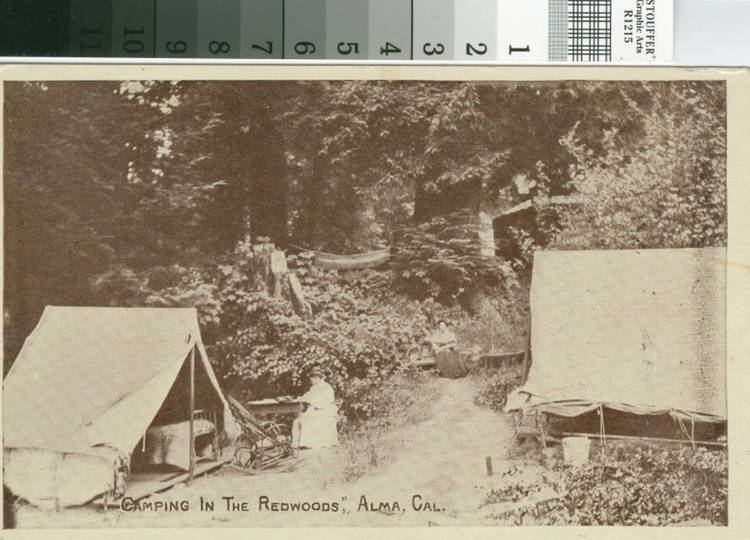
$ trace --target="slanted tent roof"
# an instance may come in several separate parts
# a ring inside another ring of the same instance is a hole
[[[603,405],[608,407],[639,414],[669,413],[679,417],[710,421],[726,420],[725,365],[725,249],[706,249],[611,250],[607,251],[543,251],[535,253],[531,291],[531,340],[532,362],[526,384],[509,397],[507,410],[532,407],[567,416],[574,416]]]
[[[195,309],[67,307],[47,307],[34,331],[27,339],[4,383],[3,408],[4,447],[43,449],[66,453],[95,454],[97,445],[115,449],[125,456],[131,452],[160,408],[191,349],[197,347],[196,366],[204,368],[219,398],[226,405],[209,363],[202,343]]]

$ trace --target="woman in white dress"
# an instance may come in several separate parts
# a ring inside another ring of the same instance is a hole
[[[298,399],[306,405],[305,410],[294,421],[292,427],[292,445],[297,448],[304,448],[315,449],[326,448],[338,445],[337,421],[338,417],[338,410],[332,386],[322,378],[322,373],[319,368],[313,368],[310,375],[312,384],[309,390]]]

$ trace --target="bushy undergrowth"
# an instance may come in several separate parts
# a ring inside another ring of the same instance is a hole
[[[689,522],[706,522],[718,525],[727,525],[727,450],[694,449],[687,447],[676,449],[621,445],[606,455],[581,467],[559,468],[557,480],[544,479],[560,496],[539,504],[522,508],[497,517],[510,520],[517,524],[556,525],[645,525],[660,526]],[[531,486],[520,483],[490,492],[485,503],[516,501],[535,491],[540,486]]]
[[[345,422],[340,435],[341,481],[353,481],[365,475],[375,468],[388,462],[398,455],[399,450],[406,441],[405,435],[400,428],[426,420],[431,417],[437,393],[434,377],[419,371],[409,371],[393,376],[371,392],[369,398],[375,407],[374,414],[368,419],[355,422]]]
[[[98,283],[104,296],[119,296],[123,304],[159,306],[192,306],[198,309],[203,339],[208,346],[210,357],[225,392],[245,400],[304,393],[309,380],[308,373],[313,366],[320,366],[342,402],[341,412],[351,421],[359,421],[382,414],[379,390],[391,377],[407,370],[412,362],[430,354],[426,340],[440,319],[448,320],[458,335],[460,348],[477,347],[487,353],[495,342],[503,342],[506,338],[494,340],[487,328],[500,326],[497,313],[488,300],[482,303],[483,311],[471,315],[459,305],[446,306],[430,296],[420,301],[394,292],[394,281],[399,275],[391,269],[342,272],[324,270],[314,265],[312,253],[287,256],[288,267],[298,278],[311,312],[302,313],[286,293],[278,291],[268,268],[269,246],[240,243],[233,257],[216,266],[201,268],[172,267],[155,269],[139,274],[128,272],[109,275]]]
[[[420,300],[431,298],[445,305],[460,304],[466,306],[475,295],[489,290],[510,289],[516,284],[517,277],[510,264],[499,259],[481,255],[476,226],[472,224],[473,216],[467,212],[457,212],[448,216],[437,217],[428,222],[415,226],[404,227],[398,232],[391,263],[394,289],[407,296]]]
[[[382,285],[377,275],[362,274],[358,280],[344,281],[336,271],[326,271],[313,266],[309,256],[290,257],[289,266],[299,278],[312,311],[312,318],[298,315],[286,298],[272,296],[244,282],[248,273],[240,267],[239,272],[231,272],[220,288],[223,292],[223,326],[226,336],[218,341],[212,349],[212,357],[221,359],[219,370],[225,381],[235,394],[254,399],[303,392],[308,381],[307,375],[311,367],[320,365],[326,378],[342,401],[342,412],[349,420],[359,420],[379,414],[377,390],[395,374],[407,369],[407,352],[414,344],[424,340],[429,324],[418,303],[395,309],[380,299]]]
[[[479,382],[479,389],[475,398],[475,403],[479,405],[485,406],[495,411],[502,412],[505,405],[509,394],[523,383],[523,366],[519,365],[513,365],[509,366],[503,366],[495,371],[488,377],[484,372]]]

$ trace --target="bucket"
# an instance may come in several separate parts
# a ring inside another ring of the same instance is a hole
[[[589,457],[591,442],[587,437],[564,437],[562,440],[564,461],[566,465],[579,466],[583,465],[588,461]]]

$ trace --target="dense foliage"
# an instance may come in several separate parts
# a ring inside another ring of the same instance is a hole
[[[458,212],[446,217],[437,217],[417,226],[405,227],[400,231],[393,252],[394,285],[398,291],[418,299],[431,298],[445,304],[464,303],[475,294],[503,288],[509,289],[516,283],[516,277],[510,266],[499,259],[480,256],[475,224],[470,221],[470,215],[464,212]]]
[[[406,369],[406,354],[411,344],[423,340],[428,327],[425,313],[417,306],[403,304],[403,311],[378,300],[377,290],[381,288],[378,277],[370,275],[349,282],[339,279],[335,272],[321,270],[313,265],[309,255],[288,258],[290,266],[299,278],[312,309],[312,317],[307,317],[295,311],[291,302],[283,297],[270,295],[253,281],[257,273],[251,266],[253,257],[241,255],[233,267],[223,266],[216,294],[222,306],[218,324],[222,335],[209,350],[229,391],[247,397],[258,398],[302,393],[308,383],[307,374],[312,366],[322,366],[326,380],[332,384],[342,402],[343,412],[348,419],[366,418],[377,412],[377,399],[368,397],[371,391],[395,374]]]
[[[510,393],[524,382],[525,374],[522,366],[518,365],[504,366],[496,370],[489,376],[482,376],[480,383],[480,388],[474,401],[479,405],[487,406],[493,410],[500,412],[503,411]]]
[[[340,439],[343,450],[340,455],[342,459],[340,470],[342,481],[354,481],[376,468],[398,458],[404,446],[409,444],[409,438],[404,436],[405,430],[414,429],[414,425],[431,417],[436,413],[434,405],[440,395],[435,378],[422,371],[410,370],[390,377],[368,394],[367,399],[371,404],[373,415],[364,421],[346,422],[340,434]]]
[[[564,222],[556,243],[558,247],[599,248],[698,247],[723,245],[726,240],[726,122],[724,117],[709,113],[713,105],[723,100],[720,88],[698,88],[693,82],[679,86],[667,85],[657,97],[663,104],[650,114],[646,114],[633,99],[625,99],[626,110],[641,123],[641,132],[630,145],[623,145],[618,136],[620,128],[615,126],[603,132],[602,144],[607,152],[597,157],[577,136],[577,126],[560,142],[576,159],[571,171],[572,183],[582,202],[574,211],[564,215]]]
[[[358,374],[364,369],[355,325],[375,340],[379,332],[398,334],[399,316],[386,314],[367,291],[338,305],[315,297],[340,294],[308,284],[320,311],[314,322],[287,320],[288,307],[255,293],[251,283],[240,290],[216,269],[239,264],[235,247],[263,235],[282,248],[298,247],[349,253],[387,246],[395,248],[392,275],[376,278],[413,297],[474,309],[483,291],[494,289],[500,317],[516,322],[526,307],[508,301],[508,291],[526,282],[533,251],[541,247],[661,247],[719,245],[725,243],[725,91],[722,82],[586,82],[534,83],[494,82],[283,81],[223,82],[14,82],[5,86],[4,194],[5,208],[5,370],[47,305],[194,305],[200,307],[206,341],[236,359],[244,320],[279,329],[265,334],[290,340],[274,350],[303,346],[308,363],[331,352],[311,352],[306,327],[315,337],[352,336],[336,355]],[[496,260],[476,257],[475,222],[453,225],[462,216],[497,212],[527,200],[536,208],[545,196],[578,196],[581,203],[513,218]],[[376,371],[396,355],[385,344],[371,360]],[[260,353],[252,351],[254,362],[240,361],[237,373],[258,374]]]
[[[525,507],[496,518],[512,520],[517,523],[532,523],[540,525],[643,525],[660,526],[690,522],[702,524],[727,525],[728,470],[726,450],[709,450],[702,448],[663,449],[647,446],[621,446],[608,453],[606,459],[593,461],[582,467],[564,468],[558,477],[545,477],[542,483],[552,487],[559,495],[532,507]],[[520,500],[530,493],[539,492],[542,486],[519,481],[489,492],[486,504]]]

